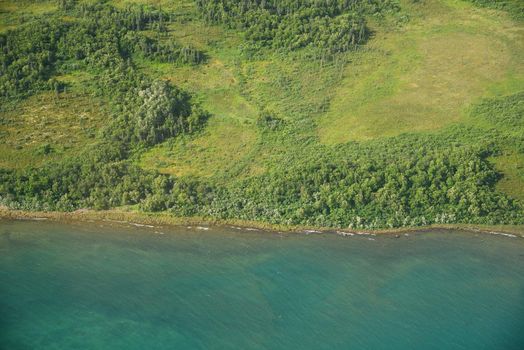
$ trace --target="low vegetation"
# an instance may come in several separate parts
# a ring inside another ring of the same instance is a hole
[[[9,1],[1,3],[0,64],[0,203],[14,209],[68,211],[84,208],[106,209],[117,208],[226,220],[260,221],[275,224],[374,229],[437,224],[523,224],[524,153],[523,64],[522,26],[513,5],[491,6],[478,1],[427,0],[423,1],[266,1],[192,0],[158,1],[154,6],[145,1],[28,1],[25,9]],[[26,12],[33,7],[46,12]]]

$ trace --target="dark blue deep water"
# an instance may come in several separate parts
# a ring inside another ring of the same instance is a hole
[[[370,349],[524,349],[524,239],[448,231],[419,233],[400,237],[341,237],[334,235],[296,235],[217,228],[206,230],[179,228],[151,228],[111,223],[63,224],[41,221],[0,221],[0,349]]]

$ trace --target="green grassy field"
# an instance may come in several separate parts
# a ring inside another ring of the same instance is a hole
[[[519,28],[503,13],[491,10],[481,9],[456,1],[425,1],[423,6],[413,10],[411,22],[401,28],[386,32],[377,28],[376,37],[365,52],[354,54],[355,63],[347,67],[345,77],[337,89],[328,112],[319,119],[319,136],[322,143],[333,144],[354,140],[358,141],[391,136],[407,132],[436,130],[452,123],[460,123],[465,117],[468,106],[483,97],[502,96],[520,91],[524,85],[524,31]]]
[[[104,123],[104,104],[100,101],[95,100],[88,96],[72,93],[66,93],[57,98],[53,93],[43,93],[32,97],[17,105],[17,110],[2,114],[2,142],[0,146],[0,166],[7,168],[21,168],[40,165],[48,161],[68,155],[73,155],[93,141],[98,129]]]
[[[202,20],[193,0],[112,0],[115,7],[124,8],[130,4],[150,4],[176,13],[176,20],[168,24],[168,33],[160,39],[165,42],[173,40],[182,45],[190,45],[204,52],[208,59],[201,65],[180,65],[135,59],[140,71],[152,77],[168,80],[192,94],[194,100],[211,115],[204,129],[195,134],[169,140],[134,156],[133,161],[142,168],[176,176],[202,178],[225,182],[262,174],[306,158],[312,149],[334,152],[342,145],[353,144],[364,147],[378,141],[384,142],[403,134],[445,135],[454,127],[491,131],[516,138],[524,136],[524,128],[502,127],[489,119],[477,117],[476,106],[487,98],[503,98],[524,91],[524,24],[502,10],[474,6],[470,2],[455,0],[400,1],[401,11],[386,18],[369,20],[373,34],[367,44],[337,57],[334,61],[309,59],[307,50],[285,54],[276,51],[262,50],[251,56],[242,49],[245,39],[241,31],[207,23]],[[91,77],[87,72],[56,77],[69,85],[69,90],[57,96],[50,92],[44,92],[0,108],[0,167],[11,169],[39,165],[51,160],[75,153],[93,142],[94,136],[110,115],[107,102],[84,87]],[[508,141],[501,153],[488,158],[503,175],[496,189],[524,202],[524,154]],[[33,2],[0,0],[0,32],[15,28],[31,15],[40,15],[57,9],[54,1]],[[256,123],[261,112],[267,112],[284,122],[280,130],[265,130]],[[469,136],[456,142],[474,144],[475,140]],[[514,113],[524,119],[519,106]]]
[[[17,1],[7,0],[0,0],[0,33],[12,28],[14,28],[25,21],[29,16],[40,15],[54,11],[57,7],[56,3],[50,0],[37,2],[22,0]]]

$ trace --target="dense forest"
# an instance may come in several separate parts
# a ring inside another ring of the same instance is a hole
[[[178,42],[169,36],[169,27],[180,18],[173,10],[147,5],[114,6],[108,1],[91,2],[60,0],[56,11],[49,15],[33,17],[15,28],[0,34],[0,102],[4,111],[15,103],[43,91],[52,92],[58,96],[68,90],[68,83],[56,77],[76,71],[88,71],[94,78],[86,87],[90,94],[108,99],[111,110],[95,137],[95,143],[85,147],[81,153],[57,159],[42,165],[21,169],[0,168],[0,203],[14,209],[71,211],[82,208],[107,209],[125,206],[149,212],[168,211],[174,215],[263,221],[272,223],[334,227],[375,228],[426,225],[436,223],[524,224],[523,203],[495,188],[502,175],[488,159],[510,148],[524,154],[522,93],[484,101],[473,112],[479,119],[495,125],[487,134],[472,128],[455,126],[434,134],[407,134],[363,143],[350,142],[334,146],[322,145],[296,131],[302,124],[314,125],[314,119],[292,120],[263,108],[255,125],[264,143],[275,142],[293,151],[263,172],[248,176],[213,178],[169,175],[142,168],[135,162],[142,152],[166,141],[201,134],[212,115],[203,108],[194,94],[141,68],[140,62],[188,67],[204,65],[211,57],[208,52]],[[367,44],[371,32],[366,23],[369,18],[379,18],[400,11],[399,2],[391,0],[352,0],[322,1],[304,0],[262,1],[195,0],[199,16],[208,24],[239,32],[251,48],[287,52],[309,49],[341,54]]]
[[[198,0],[197,3],[205,19],[211,22],[220,23],[245,30],[247,38],[257,46],[293,50],[308,46],[334,53],[349,50],[357,45],[365,42],[370,34],[366,24],[366,14],[379,14],[396,9],[396,2],[381,0],[366,1],[350,0],[328,1],[292,0],[274,1],[276,0],[248,1],[214,0]]]
[[[182,47],[175,42],[163,43],[139,32],[146,28],[154,29],[160,35],[165,29],[163,24],[167,19],[167,15],[155,10],[148,9],[142,6],[130,7],[124,10],[119,10],[103,4],[74,6],[74,1],[65,2],[61,1],[61,8],[76,19],[72,21],[64,21],[57,16],[49,18],[38,18],[0,37],[1,56],[0,89],[2,96],[7,97],[17,96],[22,92],[31,93],[39,89],[50,88],[60,90],[51,76],[74,69],[78,69],[78,65],[83,65],[91,69],[114,69],[128,65],[132,55],[138,55],[145,58],[165,62],[185,64],[199,64],[204,58],[202,53],[190,47]]]

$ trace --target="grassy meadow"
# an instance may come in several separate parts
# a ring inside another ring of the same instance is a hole
[[[337,88],[328,112],[319,119],[319,135],[321,142],[328,144],[340,143],[352,140],[360,141],[397,135],[408,132],[430,132],[454,123],[462,123],[468,118],[468,106],[486,97],[503,96],[521,91],[524,84],[524,31],[516,27],[509,17],[499,11],[482,9],[457,1],[424,1],[425,7],[412,6],[411,21],[400,28],[386,31],[377,28],[376,35],[366,51],[355,53],[355,64],[347,67],[344,78]]]

